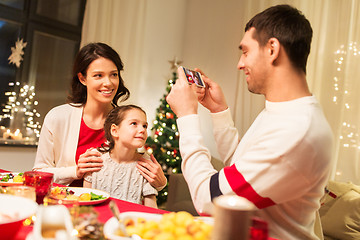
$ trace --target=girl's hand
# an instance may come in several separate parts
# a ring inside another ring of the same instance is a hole
[[[151,153],[150,159],[146,159],[142,157],[139,160],[137,164],[137,168],[142,176],[155,188],[159,191],[160,190],[166,186],[167,180],[160,165],[152,154]]]
[[[100,171],[100,170],[103,165],[103,161],[100,157],[101,153],[94,148],[89,148],[86,152],[80,155],[77,166],[76,170],[76,174],[78,178],[82,178],[86,173],[90,173]]]

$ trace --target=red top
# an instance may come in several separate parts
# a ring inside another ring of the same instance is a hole
[[[79,156],[84,153],[88,149],[92,147],[100,147],[105,141],[105,136],[104,129],[92,129],[88,127],[85,123],[83,119],[82,118],[81,123],[79,137],[77,149],[75,159],[77,164],[78,162]]]

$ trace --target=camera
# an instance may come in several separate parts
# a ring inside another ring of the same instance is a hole
[[[205,85],[203,81],[200,73],[196,71],[183,67],[182,67],[186,76],[188,83],[191,84],[195,83],[197,86],[201,87],[205,87]]]

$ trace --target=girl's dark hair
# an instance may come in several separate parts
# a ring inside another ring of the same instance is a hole
[[[294,67],[306,73],[306,69],[307,59],[310,51],[312,36],[312,29],[310,23],[300,11],[293,7],[288,5],[278,5],[269,8],[255,15],[246,25],[245,32],[254,27],[256,31],[254,32],[253,37],[258,41],[260,46],[265,46],[270,38],[275,37],[284,48],[288,56]]]
[[[81,48],[81,49],[77,54],[74,63],[72,72],[71,91],[67,98],[67,103],[85,104],[87,99],[87,91],[86,87],[80,81],[78,77],[78,73],[81,73],[85,78],[89,66],[93,61],[101,57],[111,60],[116,66],[118,71],[119,81],[119,85],[115,96],[112,102],[115,106],[118,106],[118,100],[122,97],[121,101],[125,101],[129,98],[130,94],[129,90],[124,86],[124,82],[120,74],[124,67],[119,55],[116,51],[106,44],[98,42],[99,43],[91,43]]]
[[[135,105],[130,104],[128,105],[124,105],[118,106],[112,109],[108,114],[105,121],[104,126],[105,137],[107,141],[106,144],[102,144],[100,148],[98,150],[101,152],[110,152],[114,147],[115,142],[111,134],[111,128],[112,124],[119,126],[124,119],[127,112],[130,110],[136,109],[141,111],[146,115],[145,111],[141,108],[140,107]]]

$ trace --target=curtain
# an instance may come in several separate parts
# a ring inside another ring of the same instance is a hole
[[[143,107],[148,114],[148,120],[152,119],[159,104],[159,100],[164,93],[167,81],[171,76],[169,61],[176,57],[190,68],[199,67],[206,72],[208,76],[219,83],[223,89],[240,134],[244,134],[264,105],[264,97],[248,93],[243,74],[235,68],[240,55],[238,45],[243,35],[246,22],[257,13],[272,5],[281,4],[290,4],[302,11],[309,20],[313,28],[313,40],[307,68],[307,77],[310,89],[317,97],[332,128],[335,141],[332,179],[360,184],[359,153],[360,149],[359,138],[360,110],[360,97],[357,93],[360,89],[360,30],[357,25],[360,21],[360,0],[354,0],[253,0],[229,0],[225,2],[220,0],[199,0],[195,1],[183,0],[88,0],[85,13],[82,40],[82,44],[93,41],[103,41],[116,48],[125,64],[124,79],[131,93],[130,101]],[[200,107],[199,112],[202,118],[202,130],[205,141],[213,156],[218,157],[211,130],[211,121],[206,110]]]
[[[333,179],[341,181],[351,181],[360,185],[359,153],[360,149],[359,141],[360,105],[359,85],[360,75],[360,30],[358,24],[360,21],[360,0],[332,0],[330,1],[322,1],[317,13],[312,9],[313,18],[317,28],[318,33],[314,39],[312,55],[308,66],[313,68],[309,73],[310,83],[314,93],[318,96],[328,120],[333,130],[335,142],[334,155],[334,166],[332,176]]]

